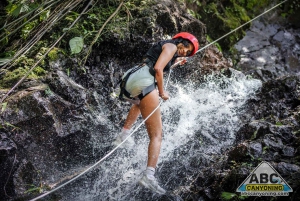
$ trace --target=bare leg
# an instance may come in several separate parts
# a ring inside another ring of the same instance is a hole
[[[162,139],[162,123],[161,119],[160,108],[158,108],[146,121],[145,123],[150,140],[148,148],[148,159],[146,171],[145,170],[143,177],[138,182],[145,187],[150,189],[155,192],[160,194],[164,194],[167,192],[161,187],[160,187],[157,181],[154,176],[157,163],[160,152]],[[159,105],[159,99],[158,94],[156,90],[154,90],[143,98],[140,102],[140,109],[142,116],[145,120]]]
[[[133,104],[128,114],[124,124],[124,128],[127,129],[131,129],[132,126],[136,121],[141,112],[140,111],[139,106],[134,104],[134,106]]]
[[[147,166],[150,167],[156,168],[160,151],[162,139],[162,124],[160,111],[159,107],[145,122],[150,141],[148,149],[148,159]],[[140,105],[139,105],[142,116],[144,119],[150,115],[153,111],[159,104],[159,99],[158,94],[156,90],[154,90],[141,100]]]

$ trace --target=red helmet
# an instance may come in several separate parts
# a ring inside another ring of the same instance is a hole
[[[198,52],[199,44],[197,38],[193,35],[187,32],[181,32],[177,34],[173,37],[173,39],[180,38],[180,37],[188,40],[192,43],[194,47],[193,51],[190,56],[194,55],[196,52],[197,50]]]

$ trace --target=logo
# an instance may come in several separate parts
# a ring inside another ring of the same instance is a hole
[[[240,192],[242,194],[240,195],[249,196],[288,196],[289,192],[293,192],[292,188],[287,184],[287,183],[271,165],[267,162],[263,161],[256,167],[241,185],[237,188],[236,192]]]

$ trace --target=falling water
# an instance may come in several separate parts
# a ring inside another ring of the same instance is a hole
[[[243,109],[247,100],[255,95],[261,84],[260,80],[250,79],[237,71],[233,71],[234,75],[231,78],[218,76],[210,76],[206,77],[206,82],[197,86],[190,84],[184,86],[174,83],[172,85],[176,92],[171,99],[163,103],[161,107],[164,134],[161,152],[156,174],[156,176],[161,186],[167,190],[169,196],[168,200],[181,200],[179,196],[175,192],[183,186],[188,186],[188,178],[192,177],[195,173],[201,171],[201,167],[209,165],[213,160],[212,156],[221,154],[223,149],[231,146],[234,140],[235,133],[242,125],[239,116],[243,113]],[[158,200],[159,196],[142,187],[137,184],[142,172],[146,168],[147,150],[149,140],[144,125],[133,135],[135,143],[132,147],[126,144],[118,150],[99,166],[62,190],[59,193],[63,200],[69,200],[80,201],[87,200],[91,201],[108,200]]]

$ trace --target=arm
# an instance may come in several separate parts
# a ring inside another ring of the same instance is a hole
[[[169,43],[167,43],[162,46],[162,52],[159,57],[154,67],[155,72],[155,77],[156,79],[159,92],[159,95],[165,100],[167,100],[169,98],[167,94],[165,94],[163,86],[163,70],[167,64],[172,58],[176,52],[177,50],[177,49],[176,45]]]

